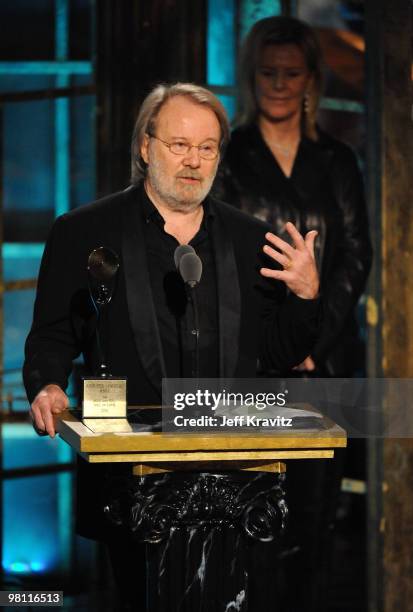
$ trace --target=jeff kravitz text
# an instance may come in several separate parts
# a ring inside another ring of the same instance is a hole
[[[253,415],[238,415],[230,417],[226,415],[214,416],[204,415],[197,417],[185,417],[181,415],[174,416],[174,425],[177,427],[192,427],[196,428],[209,427],[260,427],[266,427],[270,428],[279,427],[292,427],[292,419],[278,415],[274,417],[264,417]]]

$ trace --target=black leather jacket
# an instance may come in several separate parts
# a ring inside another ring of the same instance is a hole
[[[305,138],[301,141],[290,179],[286,177],[266,145],[256,125],[238,127],[233,133],[215,182],[213,192],[215,196],[236,206],[272,224],[276,233],[286,239],[283,228],[286,221],[294,222],[302,234],[313,229],[319,231],[316,243],[316,259],[321,278],[321,288],[324,306],[324,322],[321,337],[312,354],[317,366],[319,375],[340,376],[350,376],[358,367],[356,355],[360,353],[355,308],[365,286],[371,263],[372,256],[362,178],[354,153],[348,146],[321,132],[317,142]]]

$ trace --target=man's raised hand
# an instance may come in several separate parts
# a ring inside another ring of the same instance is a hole
[[[315,262],[314,249],[314,243],[317,235],[317,231],[313,230],[307,233],[304,239],[292,222],[287,222],[285,228],[293,240],[294,247],[274,234],[270,233],[266,233],[266,239],[276,248],[266,245],[262,248],[266,254],[283,266],[284,270],[275,270],[268,268],[261,268],[260,273],[266,277],[284,281],[290,290],[299,297],[305,299],[313,299],[317,297],[319,292],[319,278]]]

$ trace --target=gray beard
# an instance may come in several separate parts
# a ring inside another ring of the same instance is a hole
[[[171,210],[185,212],[190,212],[197,209],[207,196],[212,186],[216,173],[216,169],[210,179],[204,179],[202,188],[197,190],[197,194],[191,194],[191,186],[186,186],[188,197],[185,198],[171,187],[171,189],[164,188],[165,183],[163,171],[156,162],[152,162],[148,165],[147,172],[147,178],[153,190],[163,203],[165,203]]]

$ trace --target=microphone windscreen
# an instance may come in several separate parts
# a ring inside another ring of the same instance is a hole
[[[180,262],[182,256],[188,253],[195,253],[195,251],[192,246],[191,246],[187,244],[183,244],[178,246],[175,250],[174,255],[174,259],[175,265],[177,270],[179,270]]]
[[[179,270],[183,279],[185,283],[190,285],[192,287],[199,283],[202,273],[202,264],[201,260],[195,252],[190,252],[183,255],[180,260]]]

